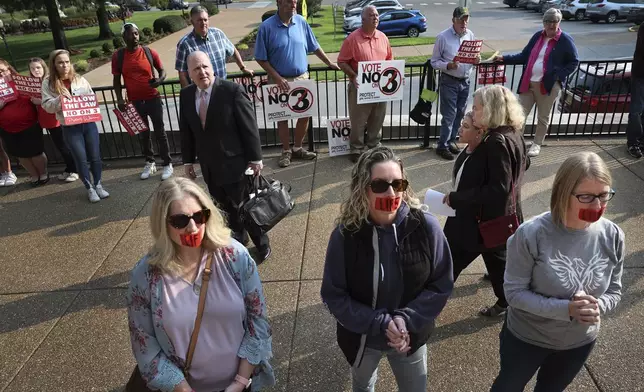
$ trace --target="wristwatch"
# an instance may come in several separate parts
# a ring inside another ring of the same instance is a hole
[[[247,379],[242,376],[238,374],[237,374],[234,379],[237,383],[238,382],[243,385],[247,388],[251,385],[252,381],[252,379]]]

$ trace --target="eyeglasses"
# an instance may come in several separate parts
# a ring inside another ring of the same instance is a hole
[[[375,193],[383,193],[387,191],[390,186],[392,187],[395,192],[402,192],[406,190],[408,186],[408,181],[404,179],[398,179],[394,180],[390,183],[385,180],[381,179],[376,179],[370,182],[370,186],[371,190]]]
[[[588,204],[593,202],[596,198],[602,203],[610,201],[614,196],[616,192],[612,189],[611,191],[603,193],[597,195],[593,194],[572,194],[577,198],[580,203]]]
[[[167,222],[173,227],[177,229],[183,229],[189,225],[191,219],[194,220],[195,224],[200,225],[205,224],[208,220],[212,212],[208,209],[203,209],[191,215],[181,214],[172,215],[167,218]]]
[[[542,21],[544,22],[542,23],[547,24],[555,24],[559,23],[559,20],[553,19],[547,19]]]

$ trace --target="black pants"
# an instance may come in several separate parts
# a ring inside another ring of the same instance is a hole
[[[66,167],[64,171],[68,173],[78,173],[75,164],[73,157],[69,148],[65,142],[63,138],[63,134],[62,127],[57,127],[48,129],[52,141],[61,154],[65,163]]]
[[[572,382],[581,369],[593,349],[595,341],[577,348],[566,350],[557,350],[544,348],[527,343],[514,336],[504,324],[500,334],[500,372],[491,388],[491,392],[518,392],[523,391],[525,386],[538,370],[535,392],[563,392],[568,385]]]
[[[169,152],[169,144],[167,135],[165,129],[163,118],[163,106],[161,98],[157,97],[149,100],[133,101],[133,104],[139,114],[145,122],[150,130],[146,132],[139,133],[139,139],[143,153],[147,162],[155,162],[154,155],[150,124],[149,125],[148,116],[151,119],[156,140],[160,149],[159,153],[163,161],[163,167],[171,163],[171,158]]]
[[[258,251],[263,252],[269,247],[269,237],[259,229],[247,231],[241,221],[240,210],[239,206],[247,195],[248,189],[248,184],[246,179],[235,183],[222,185],[216,185],[215,181],[211,178],[208,170],[202,166],[202,172],[210,193],[213,197],[218,205],[219,209],[225,213],[229,228],[233,231],[232,235],[235,239],[243,244],[249,236],[255,245]]]
[[[454,246],[450,245],[453,261],[453,273],[455,282],[462,271],[466,268],[480,255],[482,255],[485,265],[489,275],[491,284],[499,306],[507,307],[507,303],[503,287],[505,267],[506,263],[506,250],[501,250],[478,252],[465,250],[458,246]]]

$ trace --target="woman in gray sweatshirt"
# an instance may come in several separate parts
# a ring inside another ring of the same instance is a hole
[[[538,369],[536,392],[562,392],[573,380],[592,351],[598,332],[602,315],[614,309],[621,299],[621,282],[624,254],[624,232],[610,220],[601,217],[609,201],[616,193],[611,189],[612,179],[606,164],[596,153],[580,152],[566,159],[556,174],[551,195],[551,210],[524,223],[508,241],[504,288],[509,306],[508,314],[500,335],[500,372],[491,388],[493,392],[520,392]]]

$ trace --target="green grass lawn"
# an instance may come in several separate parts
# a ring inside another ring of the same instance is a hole
[[[321,11],[314,17],[308,20],[312,26],[319,24],[319,27],[311,27],[320,45],[326,53],[330,53],[339,52],[341,45],[345,38],[345,34],[342,27],[343,21],[342,17],[343,11],[338,13],[336,20],[335,34],[334,31],[333,14],[331,6],[323,6]],[[435,37],[420,37],[416,38],[400,37],[389,37],[391,47],[424,45],[433,44],[435,41]]]
[[[17,35],[7,36],[7,42],[15,60],[19,72],[23,72],[27,70],[27,62],[30,57],[40,57],[47,60],[48,54],[54,49],[52,33],[37,33],[35,34]],[[113,42],[110,40],[96,40],[99,30],[98,26],[92,27],[65,31],[70,48],[84,50],[82,54],[72,56],[72,61],[76,61],[80,59],[87,59],[91,50],[96,49],[100,51],[104,42]],[[147,11],[143,12],[135,12],[132,17],[127,20],[136,24],[141,29],[148,27],[152,28],[154,20],[164,15],[181,14],[181,11]],[[122,25],[122,20],[110,24],[112,30],[116,35],[120,35],[120,29]],[[10,61],[10,57],[4,45],[0,45],[0,57]]]

